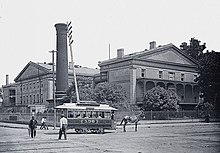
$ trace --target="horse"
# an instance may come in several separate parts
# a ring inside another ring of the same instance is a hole
[[[130,123],[134,123],[135,125],[135,132],[137,132],[137,125],[141,118],[144,118],[144,113],[142,110],[141,113],[137,115],[133,116],[125,116],[122,120],[120,124],[121,126],[123,124],[123,131],[126,132],[126,126],[128,122]],[[122,123],[124,122],[124,124]]]

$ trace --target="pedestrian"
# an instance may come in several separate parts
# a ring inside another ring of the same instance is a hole
[[[44,118],[44,116],[41,120],[41,125],[40,129],[43,129],[45,123]]]
[[[48,131],[48,127],[46,123],[46,118],[43,117],[41,121],[41,125],[40,129],[45,129],[46,130],[47,129]]]
[[[68,125],[67,119],[66,119],[64,114],[61,114],[60,124],[59,137],[58,139],[61,139],[63,132],[64,134],[64,139],[67,140],[66,129],[67,131],[67,123]]]
[[[36,137],[36,133],[37,123],[37,119],[36,121],[33,115],[32,118],[29,123],[30,134],[32,138]]]

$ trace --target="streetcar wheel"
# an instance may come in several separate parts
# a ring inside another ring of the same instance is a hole
[[[88,129],[84,128],[82,129],[82,133],[86,134],[87,132],[88,134]]]
[[[99,128],[98,130],[98,134],[104,134],[104,129],[103,128]]]
[[[79,129],[75,129],[76,133],[80,133],[80,130]]]

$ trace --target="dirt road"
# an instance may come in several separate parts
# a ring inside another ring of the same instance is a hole
[[[34,139],[30,138],[28,135],[27,129],[16,128],[0,127],[0,152],[17,152],[34,153],[32,152],[41,153],[52,153],[56,152],[71,153],[75,152],[78,153],[101,153],[105,152],[120,153],[186,153],[216,153],[220,151],[220,129],[219,124],[190,124],[185,123],[185,124],[156,125],[145,125],[139,126],[138,132],[134,132],[133,126],[127,126],[127,132],[122,132],[122,127],[118,127],[115,131],[108,131],[104,134],[76,134],[73,130],[69,130],[67,136],[69,140],[58,140],[58,130],[49,129],[51,130],[37,130],[37,137]]]

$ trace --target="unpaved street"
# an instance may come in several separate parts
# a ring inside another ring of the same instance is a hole
[[[208,124],[204,123],[198,124],[191,124],[183,123],[185,124],[153,125],[140,125],[138,131],[139,132],[134,132],[133,126],[128,126],[126,133],[122,132],[122,127],[118,127],[116,131],[108,131],[104,134],[77,134],[72,130],[68,130],[68,140],[57,140],[58,136],[58,130],[52,130],[52,126],[50,130],[37,130],[37,137],[34,139],[28,137],[27,129],[14,128],[0,127],[0,152],[24,152],[30,153],[34,152],[41,153],[51,153],[55,152],[60,153],[60,152],[71,153],[75,152],[78,153],[100,153],[107,152],[118,153],[116,152],[125,153],[178,153],[216,153],[220,151],[220,131],[219,124]]]

